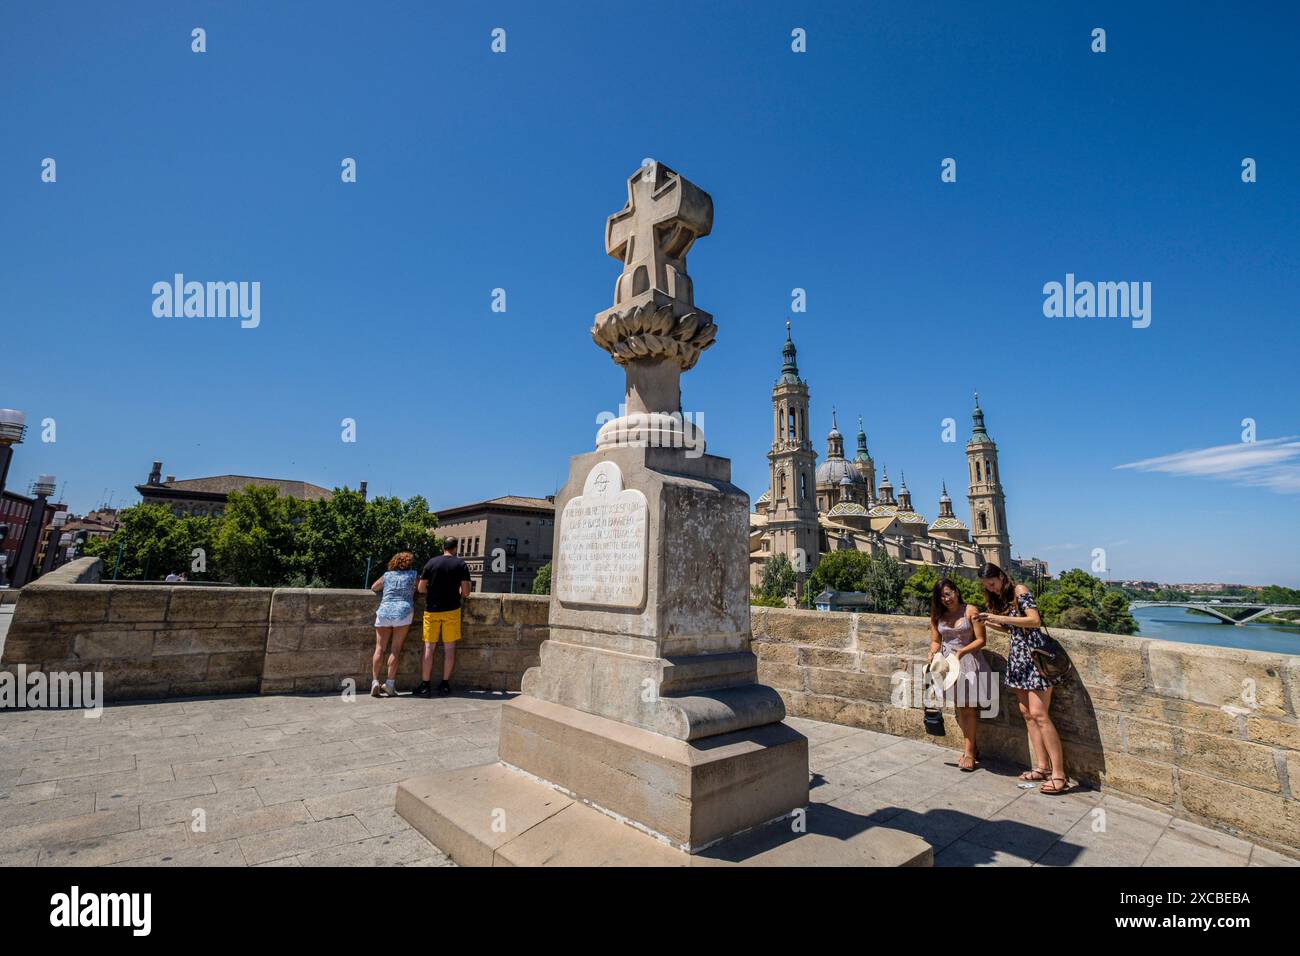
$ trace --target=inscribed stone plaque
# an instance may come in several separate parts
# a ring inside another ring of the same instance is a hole
[[[559,563],[555,582],[557,597],[564,603],[636,608],[645,601],[646,585],[648,504],[645,495],[640,490],[624,489],[621,471],[615,463],[606,460],[594,466],[585,480],[582,494],[571,499],[562,511],[559,545]]]

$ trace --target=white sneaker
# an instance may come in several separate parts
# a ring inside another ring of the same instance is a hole
[[[384,696],[392,698],[398,697],[399,695],[394,684],[385,683],[382,687],[382,692]]]
[[[381,690],[382,685],[377,681],[372,680],[372,685],[370,693],[370,696],[378,698],[384,695]]]

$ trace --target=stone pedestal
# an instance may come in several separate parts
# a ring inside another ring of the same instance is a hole
[[[573,458],[569,480],[558,500],[549,640],[540,647],[541,665],[525,673],[522,697],[502,710],[501,760],[689,851],[782,816],[808,803],[807,740],[783,724],[784,707],[778,693],[756,681],[756,659],[749,647],[748,554],[748,497],[730,482],[730,461],[677,448],[610,447]]]

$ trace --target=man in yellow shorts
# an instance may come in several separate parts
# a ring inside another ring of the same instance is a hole
[[[456,555],[458,543],[455,537],[446,537],[443,542],[443,554],[428,561],[421,572],[417,588],[427,598],[423,618],[423,651],[421,663],[422,680],[413,693],[418,696],[431,696],[431,680],[436,644],[441,641],[444,647],[443,678],[438,689],[439,694],[449,694],[455,655],[455,644],[461,637],[461,601],[471,593],[469,566]]]

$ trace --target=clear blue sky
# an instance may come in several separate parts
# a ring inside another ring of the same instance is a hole
[[[625,202],[625,179],[646,156],[667,162],[714,196],[715,228],[689,255],[698,304],[716,315],[718,343],[684,379],[684,401],[753,498],[766,489],[770,402],[793,287],[807,289],[808,312],[793,317],[821,455],[834,404],[850,443],[861,413],[878,467],[905,472],[918,509],[933,518],[943,478],[966,516],[963,448],[976,387],[1001,454],[1014,552],[1046,558],[1055,570],[1088,564],[1093,547],[1107,548],[1112,577],[1300,584],[1300,451],[1284,442],[1240,449],[1241,419],[1255,418],[1261,441],[1300,436],[1297,376],[1300,178],[1295,5],[1094,4],[552,3],[174,3],[7,5],[0,12],[0,403],[57,420],[57,442],[41,444],[38,426],[14,458],[11,487],[50,471],[66,482],[74,511],[98,505],[105,488],[131,504],[155,457],[178,478],[239,472],[426,497],[434,509],[506,493],[545,495],[563,480],[569,456],[592,448],[598,413],[617,408],[623,374],[587,337],[591,316],[609,305],[619,265],[603,254],[603,220]],[[1152,282],[1152,323],[1043,317],[1043,285],[1070,272],[1082,279]],[[261,282],[261,327],[226,319],[155,318],[151,286],[181,271],[190,279]],[[940,421],[958,419],[960,443],[940,442]],[[344,156],[358,160],[358,183],[339,181]],[[205,27],[209,52],[191,53],[190,30]],[[942,158],[958,160],[958,182],[940,183]],[[1141,469],[1116,467],[1185,452],[1199,453]],[[507,53],[489,52],[492,28],[507,30]],[[44,157],[57,159],[57,184],[39,181]],[[358,442],[340,441],[342,418],[358,420]],[[1089,51],[1095,26],[1107,29],[1107,53]],[[1246,156],[1258,160],[1258,183],[1240,181]],[[807,30],[807,54],[790,51],[793,28]],[[489,310],[495,287],[508,292],[506,314]]]

